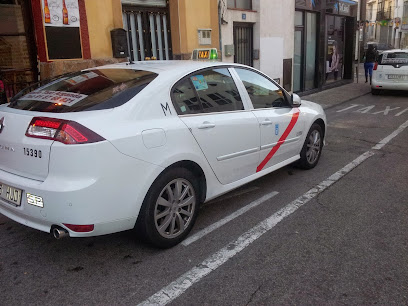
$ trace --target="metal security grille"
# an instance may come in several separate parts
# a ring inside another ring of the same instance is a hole
[[[154,8],[124,7],[123,10],[123,20],[124,28],[127,32],[127,37],[130,57],[132,61],[138,61],[143,60],[147,57],[151,58],[153,57],[159,60],[168,60],[172,59],[171,39],[170,28],[170,22],[167,9],[163,8]]]
[[[234,42],[234,62],[237,63],[244,64],[249,66],[253,66],[253,28],[252,24],[234,24],[233,30]]]

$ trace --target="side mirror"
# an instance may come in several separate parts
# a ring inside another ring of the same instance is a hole
[[[292,97],[292,105],[293,107],[297,107],[301,106],[301,99],[297,94],[293,94]]]

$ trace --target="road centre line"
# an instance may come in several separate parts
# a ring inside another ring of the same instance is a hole
[[[203,278],[218,268],[247,247],[253,242],[272,229],[281,221],[293,213],[298,209],[313,199],[329,187],[338,181],[366,160],[375,154],[374,150],[378,150],[385,146],[390,141],[408,127],[408,121],[407,121],[391,134],[382,140],[370,150],[361,155],[325,180],[260,223],[240,236],[237,240],[233,241],[217,252],[211,255],[201,263],[197,265],[163,288],[138,305],[165,305],[173,301],[188,289]]]
[[[256,207],[273,197],[280,193],[275,191],[270,193],[263,196],[238,210],[226,217],[216,222],[200,231],[184,240],[181,244],[184,246],[187,246],[191,244],[205,236],[215,230],[245,213],[252,209]]]

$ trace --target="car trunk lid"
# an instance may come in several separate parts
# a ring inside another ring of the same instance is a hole
[[[43,181],[48,176],[49,158],[50,152],[53,141],[49,140],[25,137],[25,134],[28,126],[33,117],[28,115],[1,111],[0,112],[0,170],[28,178]]]

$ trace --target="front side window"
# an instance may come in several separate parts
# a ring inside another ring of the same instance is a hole
[[[239,68],[235,68],[247,91],[250,98],[255,109],[269,108],[274,107],[291,107],[287,100],[284,91],[274,83],[265,77],[253,71]]]
[[[42,112],[61,113],[108,109],[120,106],[126,103],[140,92],[144,88],[157,77],[157,74],[147,71],[124,69],[96,69],[86,71],[78,72],[59,79],[43,86],[29,93],[10,103],[9,107],[17,109]]]
[[[253,10],[252,9],[252,0],[228,0],[227,5],[228,8],[239,9]]]
[[[178,114],[182,115],[189,114],[206,113],[221,112],[243,110],[244,108],[242,101],[237,88],[227,68],[223,68],[219,69],[215,68],[198,72],[188,76],[175,85],[172,91],[173,102]]]

